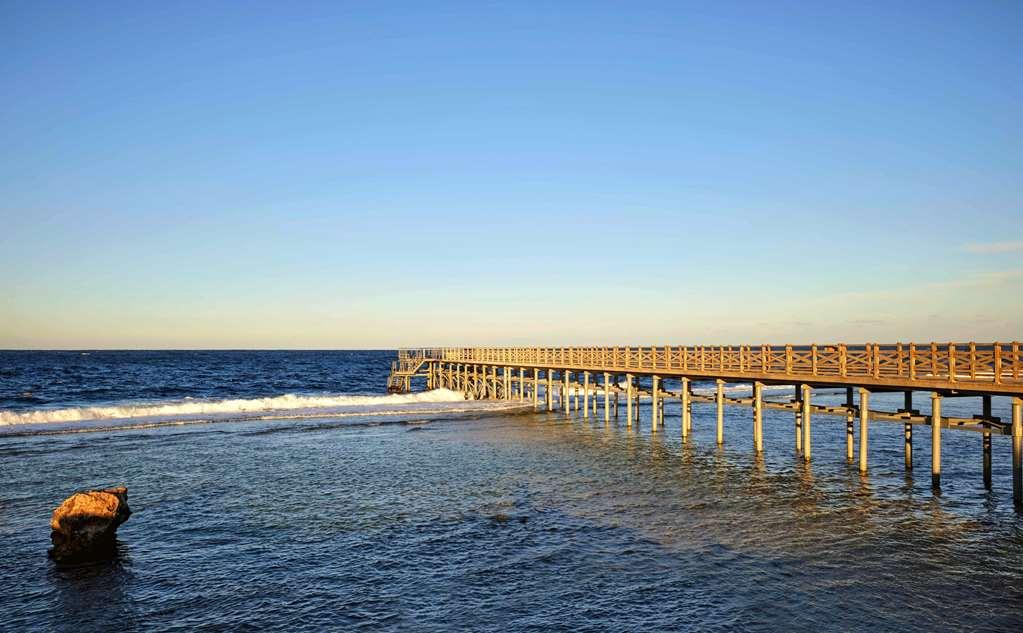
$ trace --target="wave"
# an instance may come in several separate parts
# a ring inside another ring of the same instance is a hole
[[[189,416],[198,416],[250,414],[262,417],[277,412],[286,414],[301,412],[311,416],[327,414],[327,409],[338,412],[350,412],[354,409],[362,409],[368,414],[379,408],[400,405],[463,402],[465,397],[460,393],[445,388],[430,391],[406,394],[374,395],[326,395],[318,396],[290,394],[268,397],[245,399],[199,400],[189,399],[161,402],[21,411],[0,411],[0,426],[146,418],[177,418]],[[405,408],[414,410],[413,406]]]

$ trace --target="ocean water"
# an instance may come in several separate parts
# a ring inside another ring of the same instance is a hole
[[[903,470],[901,425],[879,422],[871,425],[871,472],[864,478],[844,458],[844,420],[815,415],[812,465],[794,456],[791,414],[766,410],[764,456],[753,457],[749,408],[727,407],[725,447],[714,445],[714,407],[695,403],[693,436],[682,444],[677,401],[667,403],[665,429],[651,433],[646,405],[638,427],[560,412],[538,413],[501,403],[471,403],[445,392],[413,396],[383,396],[390,352],[0,352],[0,631],[362,630],[408,631],[1018,631],[1023,629],[1023,518],[1012,508],[1008,437],[994,437],[994,490],[982,489],[979,434],[949,431],[943,435],[943,489],[938,496],[930,491],[929,433],[917,431],[914,473]],[[134,516],[119,529],[118,557],[101,563],[60,568],[47,558],[50,512],[77,488],[127,484]],[[947,400],[945,413],[979,413],[977,399]],[[876,397],[873,406],[899,408],[900,398]],[[842,400],[843,394],[821,392],[818,401]],[[1006,414],[1005,400],[995,400],[996,413]]]

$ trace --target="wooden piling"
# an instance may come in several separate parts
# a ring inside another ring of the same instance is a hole
[[[906,471],[911,471],[913,467],[912,459],[913,449],[912,443],[913,435],[912,425],[909,421],[904,424],[904,466]],[[904,412],[908,415],[913,415],[919,413],[913,409],[913,393],[910,389],[904,392],[904,405],[900,412]]]
[[[941,476],[941,395],[937,392],[932,392],[931,396],[932,406],[931,418],[932,462],[932,488],[939,489]]]
[[[589,372],[583,372],[584,379],[583,388],[583,407],[584,413],[583,415],[584,419],[588,419],[590,414],[589,403],[590,399],[589,396],[590,374]]]
[[[912,443],[913,439],[913,425],[908,422],[904,424],[904,465],[906,471],[911,471],[913,467],[913,447]]]
[[[692,381],[689,381],[687,388],[687,398],[685,416],[685,420],[689,434],[692,435],[693,426],[692,405],[693,407],[692,388]]]
[[[859,441],[859,472],[866,475],[868,468],[869,428],[869,408],[870,392],[865,388],[859,388],[859,410],[860,418]]]
[[[1012,438],[1012,475],[1014,504],[1018,507],[1023,506],[1023,398],[1015,397],[1012,401],[1012,424],[1011,428]]]
[[[549,368],[546,372],[546,381],[545,396],[548,412],[552,412],[554,408],[553,387],[553,372]]]
[[[610,415],[610,381],[611,375],[605,371],[603,375],[604,397],[604,421],[609,423]]]
[[[795,439],[795,451],[797,455],[802,454],[802,393],[801,386],[797,384],[794,387],[795,393],[793,401],[794,407]]]
[[[627,426],[631,429],[633,422],[633,383],[632,385],[633,378],[632,374],[626,374],[626,406]]]
[[[716,412],[717,416],[716,421],[716,443],[722,446],[724,437],[723,416],[724,394],[724,381],[720,379],[716,381]]]
[[[812,387],[805,383],[802,387],[802,415],[803,437],[803,453],[804,461],[810,462],[811,458],[811,409]]]
[[[986,395],[982,397],[982,415],[985,421],[982,437],[982,455],[983,477],[983,483],[986,490],[992,490],[992,442],[991,427],[988,421],[992,418],[991,401],[991,396]]]
[[[681,406],[681,433],[683,441],[687,440],[689,435],[691,425],[690,420],[691,415],[690,410],[690,379],[687,377],[681,377],[681,390],[680,394]]]
[[[571,413],[571,404],[569,398],[569,381],[572,373],[566,370],[562,370],[562,378],[561,401],[560,403],[562,411],[567,415]]]
[[[753,382],[753,411],[754,415],[753,422],[753,436],[754,452],[758,454],[762,453],[763,449],[762,414],[762,383],[758,382]]]
[[[534,409],[538,408],[539,402],[539,371],[537,368],[533,368],[532,372],[533,374],[533,401]]]
[[[849,386],[846,390],[846,455],[847,463],[851,464],[854,459],[854,411],[853,388]]]
[[[659,416],[658,393],[660,385],[660,378],[654,374],[651,381],[652,386],[651,393],[651,430],[655,432],[658,428]]]

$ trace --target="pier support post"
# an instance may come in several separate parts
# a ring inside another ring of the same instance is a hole
[[[590,372],[583,372],[583,415],[584,419],[588,419],[590,411],[589,407],[590,399],[589,391],[590,391]]]
[[[616,420],[619,418],[620,396],[620,375],[614,373],[613,378],[616,387],[613,396],[614,416]]]
[[[571,405],[569,391],[569,384],[571,376],[571,372],[563,369],[562,374],[561,407],[566,416],[571,413]]]
[[[626,374],[626,398],[627,402],[626,404],[627,426],[631,429],[633,422],[633,376],[630,374]]]
[[[641,391],[640,378],[636,376],[636,387],[634,390],[634,396],[635,400],[634,407],[634,415],[636,423],[638,427],[640,423]]]
[[[722,446],[724,437],[723,418],[724,392],[724,381],[719,378],[716,382],[716,431],[716,443]]]
[[[503,376],[504,392],[503,396],[505,400],[511,400],[511,368],[506,366],[502,368],[503,372]]]
[[[854,459],[854,414],[853,387],[846,387],[846,455],[847,463],[851,464]]]
[[[753,434],[754,450],[756,454],[762,453],[763,449],[762,416],[762,383],[758,382],[753,382],[753,410],[754,414],[753,427]]]
[[[609,423],[610,415],[610,384],[611,375],[606,372],[603,375],[604,399],[604,421]]]
[[[532,372],[533,376],[533,401],[534,409],[538,408],[539,402],[539,371],[537,368],[533,368]]]
[[[797,455],[801,454],[802,450],[802,407],[801,402],[802,394],[800,385],[794,385],[795,392],[793,401],[794,407],[795,437],[795,450]]]
[[[859,395],[860,432],[859,443],[859,473],[866,474],[868,467],[868,449],[869,431],[868,427],[869,419],[869,410],[870,392],[865,388],[859,388]]]
[[[932,460],[932,488],[936,489],[940,489],[941,470],[941,395],[936,392],[932,392],[931,396],[932,406],[931,418]]]
[[[986,423],[982,437],[983,467],[983,479],[984,487],[987,491],[992,489],[992,440],[991,427]],[[985,395],[982,400],[983,404],[983,416],[985,421],[990,420],[992,416],[991,407],[991,395]]]
[[[911,423],[907,422],[904,425],[904,463],[906,471],[911,471],[913,467],[912,461],[913,457],[913,447],[912,443],[913,439],[913,427]]]
[[[687,382],[687,390],[686,405],[685,420],[689,434],[692,435],[693,426],[692,407],[693,403],[692,394],[692,381]]]
[[[658,400],[658,393],[660,380],[658,376],[654,375],[651,380],[651,430],[655,432],[658,428],[659,409]]]
[[[1015,397],[1012,402],[1012,475],[1014,504],[1018,507],[1023,506],[1023,398]]]
[[[804,461],[811,462],[811,409],[812,387],[805,383],[802,387],[802,415],[803,437],[803,453]]]
[[[548,412],[552,412],[554,408],[553,387],[553,372],[550,368],[545,371],[546,376],[545,397]]]
[[[681,379],[681,392],[680,394],[682,414],[681,419],[681,433],[683,441],[688,440],[690,428],[690,399],[691,401],[690,380],[687,376]]]

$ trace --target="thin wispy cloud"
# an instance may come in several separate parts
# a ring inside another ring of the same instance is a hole
[[[967,243],[963,248],[968,252],[980,254],[997,254],[1023,251],[1023,240],[1018,240],[1014,241],[1007,241],[983,243]]]
[[[1023,279],[1023,270],[1015,269],[1013,270],[991,271],[979,273],[958,279],[954,279],[942,282],[937,282],[927,285],[937,288],[966,288],[971,287],[994,286],[1015,283]]]

